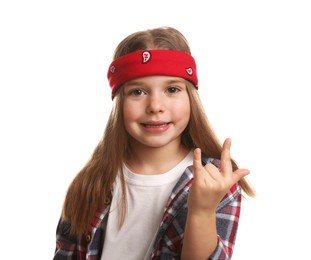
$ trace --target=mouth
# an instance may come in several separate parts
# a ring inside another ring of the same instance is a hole
[[[143,126],[146,128],[160,128],[167,127],[170,123],[171,122],[166,123],[163,122],[159,123],[142,123],[142,127]]]
[[[165,132],[169,129],[170,129],[172,122],[160,121],[147,121],[142,123],[141,124],[141,125],[145,131],[154,134],[160,134]]]

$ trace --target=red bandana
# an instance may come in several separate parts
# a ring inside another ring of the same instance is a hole
[[[110,64],[107,76],[112,90],[112,95],[116,92],[119,86],[128,81],[137,78],[154,75],[173,76],[184,78],[190,81],[198,88],[198,82],[195,59],[192,56],[185,52],[174,50],[138,50],[140,51],[133,52],[123,56],[115,60]]]

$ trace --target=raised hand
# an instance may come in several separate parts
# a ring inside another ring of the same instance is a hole
[[[188,207],[189,211],[194,211],[197,213],[211,212],[215,212],[218,204],[222,199],[231,187],[242,178],[248,174],[249,174],[249,170],[245,169],[238,169],[233,172],[232,167],[230,152],[231,143],[231,139],[228,138],[224,141],[221,156],[221,162],[220,171],[217,167],[210,163],[204,166],[202,165],[201,158],[201,151],[198,147],[194,151],[193,161],[194,173],[194,177],[192,185],[189,193],[188,200]]]

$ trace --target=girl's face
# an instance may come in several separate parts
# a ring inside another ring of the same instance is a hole
[[[128,81],[123,88],[124,96],[123,112],[124,114],[124,123],[126,130],[133,139],[144,146],[157,148],[166,146],[179,144],[181,140],[181,135],[188,124],[190,117],[190,102],[186,87],[186,83],[184,79],[178,77],[166,76],[148,76]]]

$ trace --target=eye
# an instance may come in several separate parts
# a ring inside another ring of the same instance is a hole
[[[140,96],[146,93],[141,89],[133,89],[129,91],[129,94],[135,96]]]
[[[171,86],[167,88],[167,92],[171,94],[173,94],[178,92],[181,90],[179,88],[174,86]]]

